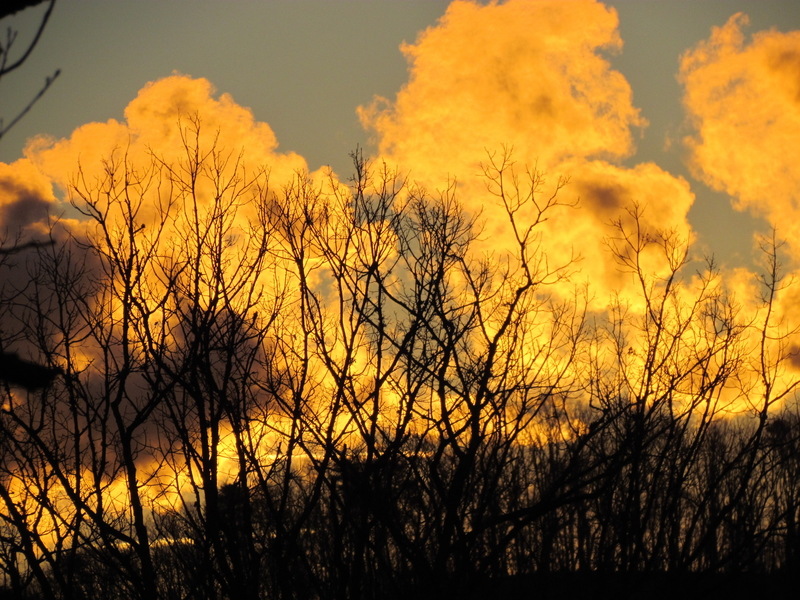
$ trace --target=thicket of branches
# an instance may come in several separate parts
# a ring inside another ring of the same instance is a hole
[[[488,164],[485,181],[513,236],[513,250],[490,256],[475,250],[479,217],[463,211],[454,185],[440,193],[425,192],[357,156],[350,188],[298,176],[288,187],[270,188],[268,172],[248,173],[235,156],[203,143],[196,123],[183,129],[184,156],[170,163],[154,155],[146,167],[131,164],[123,151],[108,158],[100,181],[78,174],[69,194],[90,225],[67,241],[36,247],[3,268],[27,271],[26,285],[3,287],[3,345],[62,373],[51,385],[27,393],[4,384],[0,417],[0,563],[3,585],[21,598],[380,598],[474,590],[487,581],[546,572],[658,573],[792,572],[800,566],[800,442],[793,381],[786,378],[790,341],[774,314],[775,296],[784,286],[776,247],[768,244],[759,317],[745,316],[710,266],[687,285],[688,246],[672,233],[646,231],[634,206],[608,239],[609,258],[639,283],[638,301],[593,314],[582,293],[561,294],[573,264],[555,264],[540,251],[540,226],[552,211],[572,210],[533,173],[523,173],[503,157]],[[658,255],[666,270],[656,275],[645,271],[643,256]],[[736,419],[722,414],[731,403],[750,408]]]

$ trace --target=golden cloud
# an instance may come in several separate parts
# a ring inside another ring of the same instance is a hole
[[[295,153],[279,153],[277,139],[268,124],[256,121],[250,110],[235,103],[230,95],[224,93],[215,99],[215,89],[207,79],[175,75],[146,84],[126,108],[124,123],[112,119],[104,123],[90,123],[77,128],[69,139],[55,140],[41,137],[33,139],[24,152],[38,168],[65,189],[73,182],[78,164],[89,176],[101,171],[111,156],[124,154],[130,164],[140,166],[147,163],[152,153],[167,162],[184,160],[193,140],[184,140],[193,119],[198,118],[200,126],[200,146],[209,150],[215,145],[235,159],[239,153],[253,170],[269,164],[274,181],[289,182],[296,172],[308,170],[305,160]]]
[[[458,197],[467,211],[480,216],[486,252],[515,251],[507,215],[496,195],[486,193],[485,164],[493,162],[511,166],[505,159],[510,153],[518,177],[528,169],[543,173],[536,187],[538,202],[552,194],[561,176],[571,181],[559,192],[559,201],[579,207],[550,211],[544,224],[539,226],[541,247],[554,264],[563,264],[580,255],[582,277],[592,279],[596,294],[604,304],[613,293],[624,293],[630,282],[616,271],[605,246],[610,224],[624,217],[635,204],[641,208],[641,219],[649,229],[662,228],[679,231],[687,241],[693,236],[686,216],[694,198],[687,183],[652,164],[624,168],[618,162],[634,153],[632,131],[647,125],[632,101],[632,90],[623,75],[613,69],[603,53],[621,51],[617,12],[597,1],[564,2],[514,0],[484,6],[468,1],[453,2],[437,25],[424,31],[415,42],[401,47],[409,62],[409,80],[393,101],[380,98],[358,111],[363,124],[376,135],[380,156],[410,173],[412,179],[431,189],[452,178],[458,182]],[[514,215],[524,226],[536,218],[536,210],[529,207]],[[506,183],[508,191],[514,186],[509,171]]]
[[[630,129],[646,124],[631,103],[631,89],[623,75],[613,70],[599,51],[617,51],[623,46],[617,32],[617,12],[596,1],[569,2],[513,0],[507,3],[484,6],[463,0],[451,3],[438,25],[423,32],[415,44],[405,44],[401,48],[409,63],[410,78],[392,103],[379,97],[369,106],[358,109],[363,124],[378,136],[380,153],[411,170],[414,179],[439,182],[450,176],[474,175],[488,152],[512,146],[518,159],[548,169],[566,158],[583,157],[621,158],[630,155],[633,149]]]
[[[784,33],[772,30],[759,32],[747,39],[742,30],[749,23],[746,15],[739,13],[730,18],[724,26],[713,28],[710,37],[682,56],[679,79],[684,88],[684,104],[694,133],[684,139],[689,151],[688,163],[694,175],[713,188],[731,195],[735,207],[765,217],[787,240],[797,240],[800,233],[800,170],[795,155],[800,135],[800,31]]]

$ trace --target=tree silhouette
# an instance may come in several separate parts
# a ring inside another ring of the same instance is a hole
[[[784,287],[775,239],[768,239],[755,319],[724,289],[712,263],[687,283],[688,243],[674,232],[645,231],[640,207],[631,206],[609,230],[609,258],[639,285],[635,303],[614,302],[606,312],[590,311],[587,291],[566,295],[571,264],[548,261],[535,235],[551,214],[579,209],[563,199],[565,181],[546,191],[541,175],[519,169],[507,154],[490,157],[483,175],[513,238],[502,261],[481,252],[478,220],[461,208],[455,186],[430,194],[356,152],[350,187],[301,173],[282,188],[271,187],[267,168],[253,173],[205,133],[197,116],[180,122],[181,155],[133,164],[123,151],[109,156],[100,179],[78,172],[69,198],[86,219],[86,228],[67,241],[31,248],[26,286],[4,288],[4,318],[15,324],[14,343],[42,364],[60,365],[64,375],[22,397],[4,385],[0,414],[0,554],[4,583],[22,598],[304,598],[479,597],[500,589],[509,595],[580,596],[588,585],[601,594],[703,594],[718,586],[776,588],[791,577],[798,557],[798,446],[791,332],[776,314],[776,296]],[[3,376],[10,382],[37,366],[15,357]],[[727,413],[731,396],[752,409],[736,418]]]

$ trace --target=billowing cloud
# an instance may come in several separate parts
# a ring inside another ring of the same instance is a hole
[[[216,95],[213,85],[206,79],[174,75],[145,85],[125,109],[125,119],[88,123],[76,129],[69,138],[57,139],[41,136],[31,140],[25,150],[26,158],[9,165],[0,163],[0,232],[10,238],[31,237],[30,232],[47,233],[54,219],[77,216],[78,220],[69,221],[74,234],[86,226],[68,205],[76,190],[100,192],[112,163],[116,165],[120,174],[127,170],[139,177],[153,175],[154,161],[170,166],[185,163],[196,145],[200,152],[217,153],[211,162],[222,169],[221,175],[228,178],[237,170],[250,177],[261,171],[268,172],[270,186],[277,190],[307,168],[306,161],[296,153],[279,153],[277,139],[268,124],[256,121],[251,111],[239,105],[227,94]],[[152,184],[139,215],[142,222],[155,217],[158,191]],[[161,172],[162,183],[169,176]]]
[[[30,228],[37,229],[37,225],[47,220],[48,214],[56,202],[51,182],[34,167],[29,160],[23,159],[10,165],[0,162],[0,236],[14,238],[30,233]]]
[[[308,168],[305,160],[295,153],[280,153],[275,135],[266,123],[256,121],[251,111],[239,105],[226,93],[217,97],[210,81],[176,75],[147,84],[125,109],[125,119],[82,125],[66,139],[36,138],[25,149],[26,157],[12,164],[0,164],[0,234],[12,241],[52,236],[58,240],[95,234],[98,244],[123,249],[132,242],[124,235],[129,220],[141,235],[140,243],[158,248],[164,257],[183,252],[193,235],[201,236],[206,217],[213,209],[213,202],[227,203],[236,220],[225,224],[229,254],[237,256],[230,263],[238,266],[255,243],[245,234],[258,215],[258,206],[249,200],[274,192],[280,202],[280,190]],[[4,284],[14,279],[15,288],[21,289],[30,275],[22,265],[5,275]],[[201,225],[192,224],[192,208],[198,208]],[[87,216],[91,213],[105,221],[105,230]],[[151,277],[159,265],[151,265],[146,275]],[[156,287],[160,279],[153,275],[150,282]],[[82,214],[69,207],[72,201]]]
[[[593,0],[571,2],[512,0],[483,6],[470,1],[454,1],[437,25],[424,31],[415,43],[401,47],[409,62],[409,80],[393,101],[379,98],[359,111],[363,124],[375,134],[380,155],[430,188],[440,187],[451,177],[458,181],[459,199],[467,210],[482,217],[485,237],[494,251],[512,240],[502,205],[486,191],[486,181],[481,177],[485,165],[510,149],[518,173],[535,168],[546,177],[537,190],[540,201],[553,192],[560,177],[570,178],[570,183],[558,192],[561,203],[579,203],[579,208],[552,211],[541,227],[543,246],[555,265],[581,255],[581,277],[593,280],[598,296],[607,297],[626,283],[609,260],[604,243],[610,223],[622,217],[633,205],[639,205],[645,226],[679,230],[692,237],[686,216],[694,198],[686,183],[652,164],[623,168],[619,162],[634,153],[633,132],[647,125],[632,102],[632,90],[623,75],[613,69],[603,53],[621,51],[616,10]]]
[[[401,46],[409,64],[410,78],[393,103],[378,99],[370,106],[359,110],[363,122],[379,136],[380,153],[408,164],[415,178],[442,178],[471,169],[491,151],[512,145],[518,158],[534,158],[546,169],[568,157],[627,157],[633,150],[630,128],[645,125],[637,109],[631,105],[631,88],[621,73],[612,70],[600,50],[619,51],[622,44],[617,32],[616,12],[593,0],[577,2],[511,0],[507,3],[484,6],[464,1],[453,2],[437,26],[425,30],[414,44]]]
[[[208,151],[214,147],[235,159],[239,153],[250,167],[268,166],[277,181],[288,181],[296,172],[308,169],[305,160],[295,153],[279,153],[277,139],[268,124],[256,121],[250,109],[239,105],[227,93],[215,98],[215,90],[207,79],[174,75],[147,84],[125,109],[123,122],[112,119],[104,123],[90,123],[77,128],[69,139],[57,140],[45,138],[34,139],[26,149],[26,155],[45,173],[65,189],[74,181],[78,165],[89,174],[102,169],[112,155],[124,156],[131,165],[146,164],[151,153],[168,162],[186,158],[187,146],[192,146],[193,140],[184,141],[183,136],[193,135],[192,119],[198,119],[201,147]]]
[[[795,155],[800,133],[800,31],[785,33],[772,30],[760,32],[747,39],[742,30],[748,23],[747,16],[740,13],[731,17],[725,25],[713,29],[709,38],[685,54],[681,59],[680,80],[684,88],[684,104],[694,133],[685,139],[689,151],[688,163],[694,175],[715,189],[731,195],[737,209],[750,211],[769,220],[785,239],[797,240],[800,232],[800,169]]]

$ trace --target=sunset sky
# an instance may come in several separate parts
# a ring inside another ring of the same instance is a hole
[[[50,379],[27,386],[0,371],[0,412],[14,428],[15,457],[0,465],[0,507],[60,504],[77,516],[42,521],[61,552],[61,524],[102,522],[106,494],[118,511],[137,510],[139,553],[151,559],[140,494],[159,512],[200,510],[221,483],[248,484],[255,464],[265,504],[305,516],[279,531],[316,532],[315,512],[294,507],[295,469],[319,478],[308,506],[355,495],[385,477],[371,465],[403,466],[453,513],[435,525],[453,546],[452,559],[414,525],[414,539],[437,549],[418,564],[459,565],[479,556],[461,541],[482,530],[461,525],[462,513],[508,544],[533,521],[515,508],[495,521],[495,503],[451,504],[450,497],[493,498],[468,481],[476,465],[497,463],[512,494],[545,498],[528,514],[544,523],[584,495],[599,507],[609,486],[582,463],[584,452],[604,470],[635,473],[668,432],[654,462],[671,469],[671,444],[704,474],[718,449],[749,439],[722,470],[738,480],[739,461],[750,460],[731,503],[743,502],[761,448],[783,454],[782,430],[765,425],[783,407],[797,411],[800,380],[800,0],[497,0],[58,1],[40,42],[22,68],[0,79],[0,116],[6,124],[21,112],[56,70],[61,76],[0,143],[0,362],[46,369]],[[679,552],[728,571],[711,546],[726,537],[714,516],[717,476],[706,475],[713,492],[697,502],[674,487],[663,488],[710,522],[708,533],[688,527],[699,543]],[[48,5],[43,4],[1,22],[21,35],[3,61],[26,48]],[[754,433],[719,439],[711,424],[730,415],[750,417]],[[407,447],[438,468],[455,458],[451,485],[411,460],[394,461]],[[641,488],[620,482],[633,499],[617,522],[626,540]],[[515,472],[538,471],[538,448],[550,455],[547,478],[517,482]],[[16,461],[40,469],[26,448],[41,452],[42,481],[14,471]],[[26,508],[4,522],[17,528],[34,514]],[[169,533],[168,544],[194,546],[196,538]],[[123,555],[104,527],[96,538]],[[365,457],[352,488],[344,474]],[[286,482],[279,503],[271,485],[274,476]],[[204,517],[235,551],[238,541]],[[633,573],[610,554],[600,563]],[[22,501],[2,493],[9,477]],[[500,561],[492,540],[486,564]],[[668,480],[652,477],[654,494]]]
[[[714,253],[727,267],[749,266],[752,254],[752,231],[774,224],[790,239],[799,234],[800,176],[795,155],[800,141],[800,4],[794,1],[711,1],[509,2],[490,9],[440,1],[300,1],[258,2],[58,2],[41,42],[23,69],[2,80],[2,116],[10,119],[56,68],[62,75],[26,118],[0,141],[0,160],[10,164],[21,157],[27,140],[39,135],[66,139],[83,124],[125,119],[125,109],[147,84],[178,73],[204,82],[197,94],[218,98],[224,93],[274,132],[275,152],[300,155],[290,168],[331,166],[344,180],[350,172],[348,153],[361,144],[369,153],[394,159],[413,176],[436,186],[453,176],[469,191],[471,177],[488,150],[513,145],[517,162],[535,164],[551,176],[568,175],[573,181],[564,191],[592,207],[611,193],[617,203],[634,198],[652,206],[652,219],[665,225],[691,224],[699,252]],[[42,13],[41,6],[7,21],[27,34]],[[160,92],[140,95],[138,103],[163,104],[170,91],[162,87]],[[96,142],[109,131],[101,128],[85,134]],[[146,118],[174,117],[153,109]],[[172,80],[174,86],[187,85],[188,79]],[[15,179],[27,171],[18,164]]]

